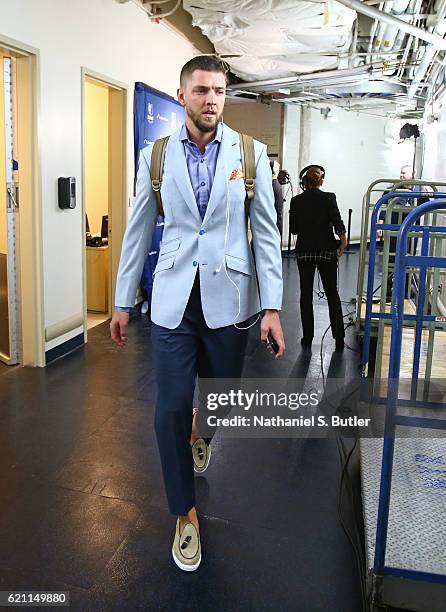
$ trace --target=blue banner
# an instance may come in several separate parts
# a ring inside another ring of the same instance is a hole
[[[140,150],[160,138],[172,134],[184,121],[184,109],[177,100],[138,81],[135,85],[134,98],[134,139],[135,161],[135,186]],[[162,237],[164,222],[163,218],[159,217],[153,233],[152,242],[145,264],[140,285],[146,299],[150,304],[153,282],[153,272],[157,263],[159,251],[159,247]]]

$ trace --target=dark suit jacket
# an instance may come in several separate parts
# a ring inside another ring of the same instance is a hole
[[[282,186],[277,179],[273,179],[272,183],[274,195],[274,203],[277,216],[277,226],[281,235],[282,235],[282,231],[283,219],[282,221],[283,213],[283,195]]]
[[[319,189],[307,189],[302,193],[292,198],[290,206],[290,222],[291,232],[297,235],[296,251],[301,252],[315,253],[332,250],[336,250],[338,244],[332,230],[338,235],[345,233],[345,227],[339,211],[334,193],[324,192]]]

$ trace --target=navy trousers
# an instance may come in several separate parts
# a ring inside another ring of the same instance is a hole
[[[160,455],[165,487],[170,511],[175,515],[186,515],[195,504],[194,477],[193,461],[190,443],[194,392],[197,376],[203,378],[237,378],[241,376],[249,330],[241,330],[232,325],[216,329],[207,328],[202,310],[198,273],[182,320],[179,326],[173,330],[162,327],[152,323],[152,345],[158,394],[155,413],[155,429]]]

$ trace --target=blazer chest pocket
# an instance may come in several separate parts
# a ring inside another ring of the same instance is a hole
[[[249,261],[231,255],[225,254],[226,263],[227,267],[238,272],[248,275],[252,274],[251,266]]]

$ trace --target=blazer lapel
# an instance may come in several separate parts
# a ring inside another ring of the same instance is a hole
[[[179,132],[173,136],[172,136],[169,142],[169,156],[166,155],[166,159],[172,169],[174,179],[187,205],[196,219],[201,225],[201,219],[195,197],[192,187],[187,166],[183,143],[179,138]]]
[[[233,154],[233,145],[235,141],[232,137],[232,135],[223,128],[222,134],[222,138],[218,155],[216,169],[211,192],[203,224],[210,218],[219,202],[224,199],[227,187],[227,181],[229,180],[229,176],[227,172],[228,162]]]

